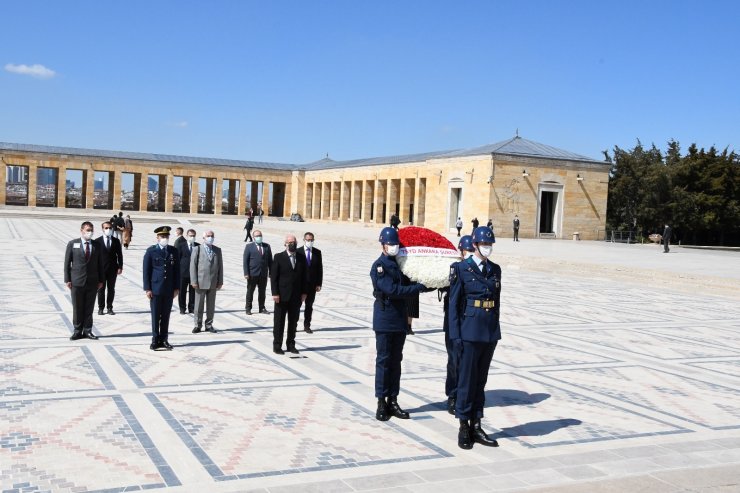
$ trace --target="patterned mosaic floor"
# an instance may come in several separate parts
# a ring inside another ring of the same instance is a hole
[[[357,490],[448,491],[457,479],[472,477],[468,489],[525,490],[547,486],[568,486],[585,481],[722,466],[740,467],[740,300],[644,288],[601,279],[549,277],[541,273],[503,267],[502,322],[504,337],[497,349],[489,378],[485,423],[502,447],[465,452],[456,447],[456,422],[444,409],[444,351],[441,304],[433,292],[421,297],[421,315],[404,351],[401,404],[412,412],[412,421],[374,421],[373,375],[375,353],[371,325],[371,298],[366,270],[377,253],[376,244],[344,246],[342,237],[316,224],[317,239],[327,261],[342,266],[341,273],[329,267],[314,313],[314,335],[298,334],[299,357],[277,356],[271,352],[271,315],[244,316],[245,282],[241,273],[242,238],[240,223],[224,219],[213,222],[227,265],[226,284],[217,297],[216,334],[191,334],[193,319],[173,311],[171,329],[172,352],[150,352],[148,304],[141,290],[141,262],[148,235],[142,232],[125,255],[124,273],[118,281],[114,315],[94,316],[98,341],[69,342],[71,305],[60,275],[64,246],[80,229],[77,220],[0,217],[0,244],[6,251],[23,241],[34,245],[32,252],[0,256],[0,491],[130,491],[148,489],[174,491],[353,491]],[[264,235],[276,250],[289,224],[267,222]]]

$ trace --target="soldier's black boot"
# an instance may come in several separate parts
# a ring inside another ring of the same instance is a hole
[[[455,415],[456,399],[455,397],[449,397],[447,403],[447,410],[449,414],[454,415]]]
[[[409,419],[410,417],[409,413],[404,410],[399,406],[395,397],[388,397],[387,406],[391,415],[397,418],[402,419]]]
[[[376,419],[380,421],[386,421],[390,419],[389,410],[385,400],[386,399],[380,398],[378,400],[378,405],[376,413]]]
[[[472,428],[472,437],[475,442],[487,446],[494,447],[498,447],[498,443],[495,439],[491,439],[482,429],[480,419],[471,420]]]
[[[460,424],[458,438],[458,445],[460,448],[468,450],[473,448],[473,439],[472,439],[470,427],[467,420],[461,419]]]

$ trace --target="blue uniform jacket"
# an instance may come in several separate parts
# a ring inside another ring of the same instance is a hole
[[[423,285],[409,281],[402,273],[394,257],[382,255],[374,262],[370,272],[375,297],[373,319],[373,330],[377,332],[407,332],[407,312],[406,298],[420,292],[424,289]]]
[[[152,245],[146,250],[143,261],[143,286],[145,291],[151,290],[154,295],[163,295],[172,296],[175,289],[179,289],[181,280],[179,261],[180,260],[178,250],[169,245],[163,250],[157,245]]]
[[[451,265],[450,270],[449,321],[449,339],[462,341],[492,343],[501,339],[499,317],[500,313],[499,309],[501,282],[501,271],[500,266],[488,260],[489,272],[485,278],[476,265],[472,257],[465,260]],[[475,300],[494,302],[494,307],[490,308],[476,307]]]

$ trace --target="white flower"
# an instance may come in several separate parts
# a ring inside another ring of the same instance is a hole
[[[431,256],[407,254],[398,253],[397,261],[399,266],[404,274],[413,281],[418,282],[429,288],[441,288],[449,286],[450,265],[460,260],[460,258],[455,250],[444,250],[438,255]]]

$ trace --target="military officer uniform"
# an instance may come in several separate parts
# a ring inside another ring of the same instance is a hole
[[[406,339],[407,321],[407,311],[406,298],[426,289],[422,284],[412,282],[403,276],[395,258],[399,245],[398,231],[391,227],[386,227],[381,232],[379,240],[382,245],[388,245],[389,253],[384,252],[373,264],[370,272],[375,298],[373,316],[373,328],[376,340],[376,360],[375,395],[378,400],[376,419],[386,421],[392,416],[402,419],[408,419],[410,415],[398,405],[397,399],[400,389],[401,366],[403,347]]]
[[[168,343],[168,330],[170,314],[174,297],[180,286],[180,271],[178,250],[164,242],[150,246],[146,251],[143,260],[143,283],[144,289],[150,297],[150,304],[152,328],[152,341],[150,346],[151,350],[164,349],[171,350],[172,346]],[[154,230],[160,239],[169,238],[170,227],[164,226]]]
[[[473,256],[452,266],[450,276],[449,325],[449,338],[460,343],[461,349],[458,371],[458,383],[455,415],[460,420],[459,447],[467,449],[472,448],[472,441],[489,446],[498,446],[497,442],[489,438],[482,429],[480,424],[485,402],[485,387],[492,357],[497,343],[501,338],[499,319],[499,308],[501,284],[501,267],[488,259]],[[489,227],[479,227],[473,232],[473,244],[479,252],[482,243],[494,243],[495,239]]]

